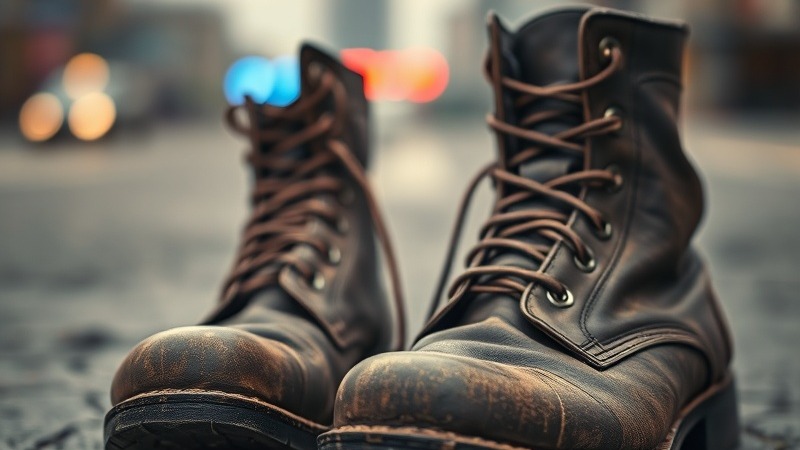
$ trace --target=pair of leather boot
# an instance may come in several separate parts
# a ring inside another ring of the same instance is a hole
[[[677,125],[686,26],[609,10],[584,8],[555,11],[535,18],[512,33],[491,15],[488,24],[490,43],[485,70],[494,94],[494,110],[487,121],[497,136],[497,157],[473,181],[461,209],[440,289],[444,289],[469,196],[481,179],[491,178],[497,200],[464,269],[448,289],[444,305],[433,304],[431,316],[409,351],[405,351],[402,295],[392,248],[365,175],[368,158],[367,105],[360,76],[308,44],[300,50],[302,94],[294,104],[280,108],[246,102],[246,120],[232,109],[228,121],[251,140],[249,159],[254,173],[253,208],[232,273],[224,284],[221,304],[201,326],[174,329],[147,338],[128,355],[114,378],[105,429],[106,449],[196,448],[355,449],[729,449],[738,441],[736,402],[730,369],[731,341],[706,270],[690,242],[703,212],[702,185],[682,150]],[[379,249],[391,273],[392,295],[386,295],[381,283]]]

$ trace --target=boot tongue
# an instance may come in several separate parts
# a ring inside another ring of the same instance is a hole
[[[365,167],[368,159],[367,103],[363,90],[363,77],[347,68],[334,57],[313,44],[303,43],[299,52],[300,80],[301,94],[295,102],[312,94],[316,88],[321,69],[330,71],[343,86],[347,97],[347,111],[344,112],[345,132],[340,138],[346,142],[351,150]],[[247,109],[250,116],[250,121],[260,129],[283,128],[298,132],[308,124],[300,122],[290,123],[285,122],[277,123],[267,118],[259,106],[248,99]],[[325,112],[333,113],[334,105],[332,99],[327,99],[309,111],[309,119],[314,120]],[[284,157],[301,160],[309,158],[309,152],[303,145],[285,153]],[[268,177],[276,175],[269,170],[265,170],[255,175]],[[261,144],[261,151],[270,152],[271,144]],[[283,108],[291,108],[293,104],[289,104]]]
[[[347,131],[344,137],[353,153],[366,168],[369,154],[368,131],[367,125],[368,115],[368,106],[364,91],[364,83],[363,76],[351,70],[330,54],[316,46],[306,42],[300,48],[301,88],[307,92],[314,87],[315,65],[331,71],[344,87],[348,98],[346,115],[347,125]]]
[[[317,46],[310,43],[306,42],[301,45],[300,51],[301,85],[303,89],[309,89],[313,84],[314,72],[314,65],[318,64],[323,67],[332,71],[337,78],[343,83],[349,97],[351,97],[355,100],[361,99],[365,100],[363,92],[363,77],[345,66],[336,58],[329,53]]]
[[[555,12],[535,18],[524,25],[514,34],[511,49],[517,73],[513,74],[516,80],[538,86],[546,86],[573,83],[579,81],[578,45],[579,24],[587,9],[569,9]],[[525,128],[552,135],[581,124],[582,119],[582,110],[580,105],[553,98],[540,98],[508,115],[517,121],[516,125],[528,115],[546,110],[556,109],[566,111],[561,116]],[[520,167],[518,172],[524,177],[544,182],[582,167],[582,158],[578,154],[556,149],[546,149],[541,158],[536,158]],[[509,157],[529,146],[528,142],[518,142],[508,151]]]
[[[555,12],[535,18],[522,26],[514,35],[511,47],[517,62],[519,81],[540,86],[577,82],[579,77],[578,48],[578,39],[580,20],[588,9],[570,9]]]

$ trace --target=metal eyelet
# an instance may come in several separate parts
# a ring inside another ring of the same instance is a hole
[[[336,226],[337,230],[341,233],[345,233],[349,231],[350,227],[349,221],[344,217],[340,217],[336,222]]]
[[[606,240],[610,239],[613,233],[613,228],[610,222],[606,221],[602,221],[602,228],[595,228],[595,234],[599,239]]]
[[[342,254],[339,248],[334,246],[329,249],[328,254],[328,261],[332,264],[337,264],[341,261],[342,255]]]
[[[586,251],[588,258],[586,262],[580,260],[577,255],[573,255],[573,260],[576,266],[581,270],[588,273],[593,271],[597,266],[597,262],[594,256],[594,254],[589,247],[586,247]]]
[[[315,272],[314,276],[312,280],[312,286],[315,290],[320,291],[325,288],[326,282],[326,281],[323,275],[319,272]]]
[[[623,113],[622,109],[618,106],[614,105],[611,105],[605,110],[603,116],[604,118],[615,117],[622,119],[622,115]]]
[[[620,48],[621,46],[618,40],[613,37],[607,36],[600,41],[599,46],[600,54],[604,61],[610,61],[612,57],[614,48]]]
[[[620,190],[624,184],[624,180],[621,173],[621,168],[616,164],[610,164],[604,169],[609,172],[615,175],[615,184],[608,186],[607,191],[612,193]]]
[[[614,134],[619,134],[624,127],[625,126],[623,114],[623,110],[619,106],[613,105],[609,105],[606,109],[603,114],[603,118],[616,117],[620,122],[620,128],[612,132]]]
[[[561,308],[566,308],[572,306],[574,303],[574,299],[573,295],[569,289],[565,288],[565,294],[556,298],[554,294],[548,290],[547,293],[547,297],[550,303],[555,306]]]
[[[619,128],[613,131],[612,130],[612,134],[619,134],[625,127],[625,120],[622,115],[624,114],[621,107],[614,105],[610,105],[603,113],[603,118],[607,119],[610,117],[616,117],[619,121]]]

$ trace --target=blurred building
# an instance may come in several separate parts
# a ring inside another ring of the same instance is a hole
[[[301,39],[309,38],[335,51],[364,46],[377,49],[431,48],[443,53],[449,64],[449,84],[443,96],[432,104],[421,106],[395,102],[401,115],[419,107],[451,111],[483,111],[488,107],[488,94],[481,70],[486,43],[485,18],[488,9],[495,9],[514,26],[541,10],[561,6],[560,0],[497,0],[351,0],[272,2],[244,0],[186,2],[182,0],[3,0],[0,9],[0,121],[13,127],[21,104],[35,92],[54,84],[52,80],[70,57],[81,52],[95,52],[108,60],[111,66],[111,85],[130,121],[203,116],[207,113],[217,114],[224,101],[220,82],[226,69],[237,57],[247,54],[273,56],[293,53]],[[655,16],[687,20],[692,27],[687,78],[689,107],[711,111],[797,113],[800,109],[800,2],[793,0],[634,0],[594,0],[595,4],[631,10]]]

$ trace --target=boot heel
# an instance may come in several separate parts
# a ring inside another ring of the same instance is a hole
[[[740,431],[735,384],[732,380],[727,386],[704,401],[700,405],[687,415],[679,429],[673,443],[669,448],[673,450],[729,450],[738,448]]]

